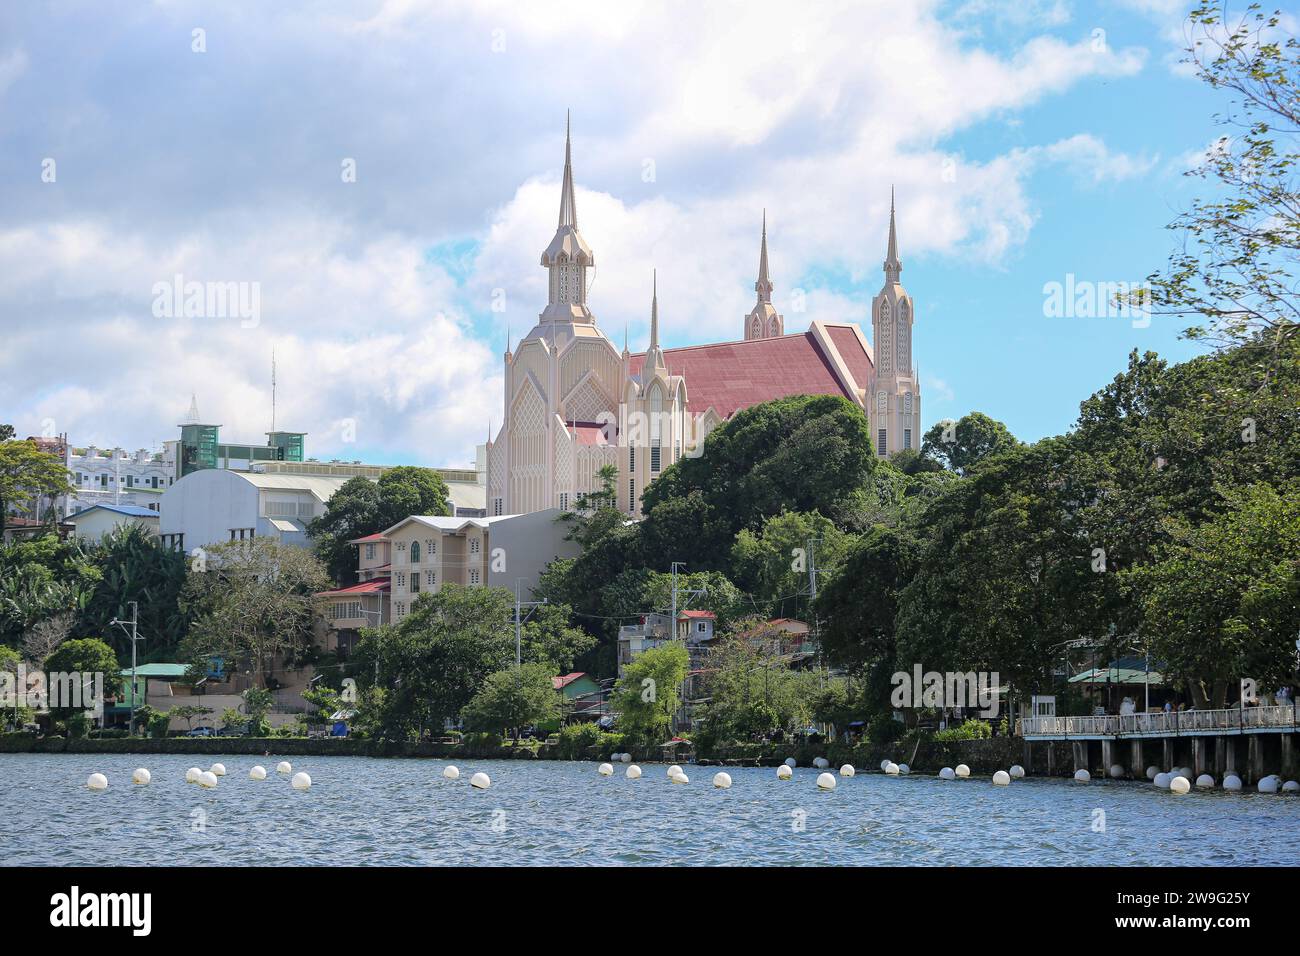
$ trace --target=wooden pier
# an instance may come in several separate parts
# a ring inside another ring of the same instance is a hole
[[[1145,768],[1151,764],[1165,771],[1177,766],[1191,766],[1197,774],[1210,773],[1219,781],[1228,772],[1237,773],[1247,783],[1255,783],[1268,772],[1277,772],[1285,779],[1297,778],[1295,737],[1300,730],[1297,708],[1291,705],[1072,717],[1044,716],[1018,719],[1016,732],[1025,740],[1027,763],[1034,741],[1072,741],[1075,768],[1106,774],[1113,765],[1125,766],[1135,779],[1145,779]],[[1159,741],[1160,755],[1144,756],[1147,743]],[[1118,758],[1127,743],[1128,761]]]

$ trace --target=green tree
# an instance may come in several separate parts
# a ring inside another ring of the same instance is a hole
[[[170,708],[167,712],[168,719],[179,719],[185,721],[187,730],[193,729],[193,721],[198,718],[205,717],[213,713],[213,709],[202,705],[181,705]],[[137,717],[141,716],[137,712]]]
[[[32,500],[58,496],[72,491],[63,461],[56,455],[41,451],[34,441],[2,440],[0,444],[0,517],[7,519],[11,508],[26,513]]]
[[[576,661],[595,646],[597,640],[584,630],[571,625],[571,609],[566,605],[547,604],[534,608],[531,615],[521,628],[521,660],[551,667],[552,673],[568,673],[574,666]]]
[[[248,732],[250,736],[261,737],[268,736],[271,730],[266,717],[273,707],[275,702],[273,693],[265,688],[251,687],[242,692],[243,708],[248,720]]]
[[[616,683],[611,702],[613,710],[619,714],[618,727],[625,735],[648,744],[661,743],[671,731],[673,716],[679,708],[680,688],[687,674],[689,655],[683,643],[673,641],[645,651],[625,667],[624,674]]]
[[[1230,129],[1189,175],[1215,183],[1214,199],[1196,201],[1169,226],[1181,236],[1166,272],[1149,276],[1150,289],[1133,295],[1137,301],[1147,292],[1154,312],[1193,317],[1199,322],[1185,334],[1224,345],[1265,344],[1273,349],[1297,336],[1300,296],[1295,281],[1295,250],[1300,247],[1300,195],[1294,174],[1300,157],[1300,46],[1279,12],[1267,14],[1255,3],[1232,15],[1220,0],[1204,0],[1190,13],[1188,59],[1201,80],[1230,97],[1230,106],[1218,119]]]
[[[94,675],[101,675],[104,695],[114,695],[120,683],[120,667],[116,654],[107,644],[95,639],[72,639],[64,642],[48,659],[45,666],[51,682],[48,690],[51,695],[49,702],[51,712],[61,719],[65,719],[75,712],[84,711],[86,707],[70,707],[68,699],[56,700],[55,696],[62,697],[62,693],[56,693],[56,684],[71,690],[71,685],[61,685],[55,675],[81,674],[82,696],[93,692],[94,683],[86,683],[88,679],[94,682]]]
[[[462,716],[466,729],[478,732],[512,732],[516,741],[524,727],[557,717],[561,712],[561,698],[552,685],[553,669],[545,664],[527,663],[517,667],[511,667],[488,675],[482,686],[462,711]]]
[[[777,614],[784,608],[792,610],[800,593],[809,586],[809,569],[815,561],[819,586],[831,580],[852,539],[836,528],[830,520],[817,513],[784,512],[764,519],[760,531],[742,529],[736,537],[731,550],[730,566],[737,585]]]
[[[441,475],[434,469],[415,466],[398,466],[385,471],[377,481],[379,526],[374,531],[381,531],[412,515],[441,516],[450,515],[450,493]]]
[[[811,718],[818,680],[817,674],[792,670],[784,660],[737,633],[721,638],[710,655],[704,691],[709,700],[703,719],[705,743],[710,744],[732,741],[744,742],[766,737],[773,733],[801,730]]]
[[[182,609],[194,619],[182,647],[182,656],[190,662],[206,662],[215,657],[223,659],[231,670],[249,669],[257,686],[263,686],[270,666],[279,658],[290,659],[310,646],[315,613],[313,594],[326,589],[330,582],[322,564],[311,552],[264,536],[249,541],[224,543],[208,549],[206,571],[190,573],[183,590]]]
[[[966,475],[983,460],[999,453],[1016,448],[1018,442],[1004,424],[980,412],[971,412],[955,422],[947,421],[937,423],[925,433],[922,446],[922,455],[960,474]]]

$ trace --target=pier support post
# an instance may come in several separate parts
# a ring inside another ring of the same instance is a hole
[[[1171,771],[1175,763],[1174,744],[1174,740],[1171,738],[1162,738],[1162,770],[1167,771]]]
[[[1194,737],[1192,741],[1193,771],[1195,776],[1199,776],[1205,772],[1207,767],[1206,752],[1206,738],[1202,737]]]
[[[1254,785],[1263,775],[1263,751],[1259,734],[1250,734],[1248,740],[1248,779],[1244,782]]]
[[[1047,774],[1049,777],[1054,775],[1054,763],[1055,741],[1050,739],[1046,744],[1047,764]]]
[[[1074,741],[1072,746],[1075,773],[1080,769],[1089,770],[1088,763],[1088,742],[1084,741]]]
[[[1219,738],[1220,744],[1224,754],[1223,765],[1223,775],[1237,772],[1236,749],[1236,742],[1235,738],[1225,736]]]
[[[1281,754],[1281,766],[1280,771],[1285,781],[1295,779],[1297,775],[1294,747],[1294,735],[1283,732],[1280,736]]]
[[[1145,767],[1143,759],[1143,748],[1141,739],[1134,739],[1130,741],[1130,769],[1134,778],[1140,780],[1145,779]]]
[[[1102,763],[1104,772],[1108,778],[1110,774],[1110,767],[1114,764],[1113,755],[1113,742],[1108,740],[1103,740],[1101,743]]]
[[[1222,736],[1215,737],[1214,751],[1215,755],[1214,774],[1217,780],[1221,781],[1226,772],[1227,767],[1226,760],[1226,738]]]

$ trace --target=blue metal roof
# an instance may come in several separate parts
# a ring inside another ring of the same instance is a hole
[[[68,516],[70,521],[97,509],[101,509],[133,517],[159,517],[159,512],[144,507],[125,505],[97,504]]]

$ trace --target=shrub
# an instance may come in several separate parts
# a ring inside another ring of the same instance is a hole
[[[619,750],[625,745],[625,738],[623,734],[603,732],[596,723],[573,723],[561,728],[557,741],[558,755],[564,759],[577,759],[586,756],[586,751],[594,747],[601,752]]]
[[[871,718],[867,725],[866,733],[869,740],[877,744],[890,744],[900,739],[905,732],[905,727],[901,722],[894,720],[890,713],[881,713]]]
[[[948,742],[962,740],[981,739],[991,737],[991,726],[985,721],[971,717],[959,725],[952,725],[935,733],[933,739],[940,742]]]

